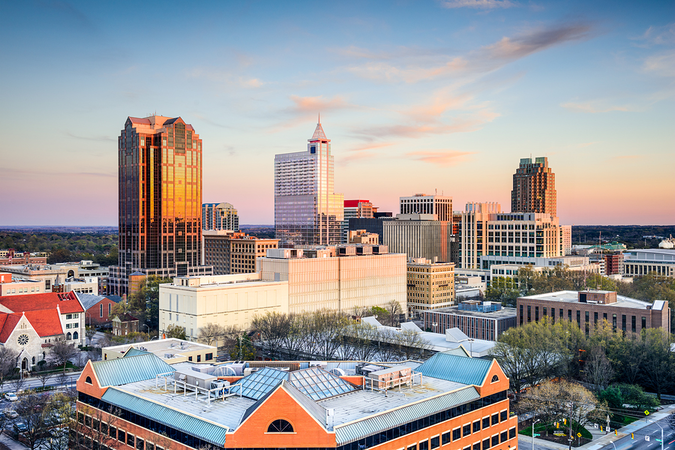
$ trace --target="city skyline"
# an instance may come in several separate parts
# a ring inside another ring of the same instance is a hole
[[[203,202],[228,201],[238,208],[241,224],[274,224],[274,154],[301,151],[319,112],[335,158],[335,190],[347,199],[367,198],[382,211],[397,212],[398,199],[418,193],[451,195],[456,212],[469,202],[494,202],[509,206],[513,175],[521,158],[546,156],[556,177],[558,215],[562,224],[675,224],[675,180],[669,172],[675,162],[675,23],[675,3],[543,2],[500,0],[441,0],[425,2],[317,4],[303,1],[289,5],[204,3],[183,9],[179,3],[111,4],[76,2],[4,4],[6,20],[0,36],[8,44],[3,50],[1,129],[4,135],[0,178],[2,225],[115,225],[117,221],[117,137],[121,117],[176,116],[195,126],[204,142]]]

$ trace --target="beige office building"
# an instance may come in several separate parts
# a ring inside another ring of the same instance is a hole
[[[225,230],[204,230],[202,234],[202,265],[213,266],[214,275],[246,273],[254,273],[256,268],[256,258],[265,256],[267,250],[278,248],[279,239],[262,239],[242,233]]]
[[[434,263],[422,258],[409,260],[407,264],[407,296],[408,314],[411,316],[418,316],[424,311],[453,306],[455,298],[454,277],[454,263]]]
[[[201,328],[210,323],[215,323],[226,327],[233,326],[243,330],[249,328],[254,317],[269,312],[288,313],[288,281],[264,281],[259,273],[241,274],[195,277],[176,277],[171,284],[160,285],[159,294],[159,329],[162,334],[171,324],[184,328],[188,339],[193,340],[198,338]]]
[[[499,203],[493,202],[478,203],[474,202],[466,204],[465,211],[461,213],[459,256],[459,267],[466,269],[480,269],[480,257],[487,254],[488,248],[488,228],[487,223],[490,219],[491,214],[501,213],[501,207]]]
[[[331,309],[350,313],[358,309],[379,306],[383,307],[393,300],[399,302],[403,311],[407,311],[406,300],[406,255],[388,253],[386,246],[350,245],[309,249],[280,249],[268,251],[267,256],[257,261],[264,281],[288,281],[289,311],[293,313],[311,312],[323,309]]]
[[[404,253],[409,258],[424,258],[433,261],[451,262],[452,246],[454,239],[452,232],[452,222],[437,220],[436,214],[398,214],[395,220],[388,220],[383,222],[383,244],[387,245],[392,253]]]

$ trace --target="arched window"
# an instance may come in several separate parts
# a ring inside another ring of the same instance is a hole
[[[272,422],[268,427],[267,433],[293,433],[294,431],[292,426],[287,420],[279,419]]]
[[[79,334],[77,331],[73,333],[73,339],[76,340],[79,338]]]
[[[499,381],[499,377],[496,375],[494,375],[491,380],[491,383],[494,383]]]
[[[92,384],[92,380],[91,377],[87,376],[85,380],[85,384],[86,383],[91,385]]]
[[[68,332],[66,336],[67,341],[68,340],[71,340],[72,338],[72,336],[70,332]]]
[[[43,351],[43,355],[41,356],[43,356],[43,360],[47,359],[46,358],[46,352]]]
[[[32,358],[32,364],[35,365],[36,363],[36,359],[34,355]]]

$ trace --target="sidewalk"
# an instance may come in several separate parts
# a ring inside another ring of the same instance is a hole
[[[666,417],[673,411],[675,411],[675,405],[666,405],[657,412],[651,414],[644,419],[639,419],[631,424],[620,428],[616,436],[612,430],[609,434],[593,429],[588,430],[593,434],[594,438],[591,442],[582,446],[572,448],[588,450],[597,450],[611,443],[619,440],[631,433],[636,432],[647,425],[651,422],[660,420]],[[568,446],[559,444],[545,440],[535,438],[534,441],[536,447],[543,447],[556,450],[568,450]],[[531,437],[519,435],[519,447],[522,445],[531,445],[532,441]],[[648,418],[650,422],[644,420]]]

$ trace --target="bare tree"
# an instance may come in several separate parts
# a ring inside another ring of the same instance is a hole
[[[427,341],[423,339],[420,333],[413,330],[403,330],[397,334],[399,348],[405,359],[410,359],[416,356],[422,357],[426,351],[430,350],[432,346]]]
[[[75,435],[74,443],[78,449],[96,449],[105,446],[113,447],[117,440],[117,425],[120,412],[118,408],[113,407],[108,411],[104,411],[83,404],[78,410],[76,419],[72,423],[72,430]]]
[[[12,390],[17,393],[18,393],[22,390],[24,385],[25,385],[25,379],[20,376],[11,380],[10,379],[9,385]]]
[[[52,347],[50,354],[51,358],[57,366],[63,365],[63,373],[65,373],[67,364],[70,358],[72,358],[77,353],[77,349],[73,346],[69,344],[64,340],[57,341]]]
[[[199,333],[197,339],[207,345],[212,345],[214,341],[217,341],[219,336],[222,334],[222,326],[218,324],[214,323],[210,323],[205,326],[199,329]]]
[[[26,430],[21,433],[25,445],[32,450],[38,449],[47,438],[47,431],[49,427],[47,420],[48,414],[48,404],[42,396],[32,395],[27,395],[22,397],[16,406],[15,409],[21,420],[26,426]]]
[[[386,308],[389,314],[390,326],[394,327],[399,325],[399,320],[401,313],[402,315],[402,310],[401,306],[398,301],[394,300],[387,303]]]
[[[96,329],[90,326],[89,325],[86,329],[85,333],[87,340],[87,345],[91,346],[92,344],[92,339],[96,333]]]
[[[10,348],[4,346],[0,346],[0,391],[8,378],[12,376],[17,366],[17,361],[18,353]]]
[[[43,391],[48,381],[53,375],[51,372],[47,371],[43,371],[41,372],[37,372],[35,375],[36,379],[37,377],[42,384],[42,385]]]
[[[614,373],[612,366],[605,354],[605,350],[598,346],[591,348],[585,364],[585,378],[587,382],[592,384],[594,390],[599,391],[605,389],[608,385],[612,378]]]

